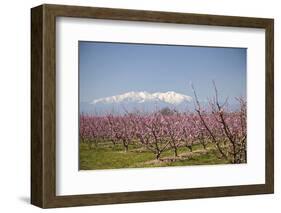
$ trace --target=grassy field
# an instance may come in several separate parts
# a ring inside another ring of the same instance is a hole
[[[80,162],[79,163],[80,170],[112,169],[125,168],[134,168],[155,167],[176,166],[199,165],[224,164],[230,163],[224,159],[219,159],[217,151],[214,146],[209,144],[205,151],[201,145],[193,145],[193,150],[191,153],[186,147],[180,147],[178,151],[178,157],[175,159],[173,153],[170,149],[162,153],[160,160],[155,160],[155,155],[151,152],[143,149],[135,145],[129,145],[129,151],[125,152],[123,147],[121,145],[117,145],[113,146],[112,143],[107,142],[97,146],[90,149],[88,145],[84,143],[80,143],[79,158]]]

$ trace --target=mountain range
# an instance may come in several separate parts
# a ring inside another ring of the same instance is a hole
[[[178,111],[185,110],[192,101],[192,97],[172,91],[151,93],[144,91],[138,92],[133,91],[122,94],[93,100],[90,102],[80,102],[80,112],[85,113],[94,113],[98,114],[113,113],[124,113],[125,111],[130,112],[137,111],[146,112],[150,112],[164,108],[168,108],[178,110]]]

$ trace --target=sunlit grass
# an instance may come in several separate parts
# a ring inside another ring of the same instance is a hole
[[[106,142],[95,147],[90,148],[88,144],[80,143],[79,160],[80,170],[114,169],[123,168],[137,168],[154,167],[177,166],[200,165],[226,164],[230,162],[224,159],[220,159],[218,154],[214,146],[209,145],[205,151],[201,145],[193,145],[193,152],[191,152],[185,147],[180,147],[178,150],[178,157],[174,159],[174,154],[172,150],[168,150],[162,153],[160,160],[156,160],[154,154],[150,151],[143,149],[136,145],[129,145],[129,151],[125,152],[123,147],[119,144],[114,146],[111,142]]]

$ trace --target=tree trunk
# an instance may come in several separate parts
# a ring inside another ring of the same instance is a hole
[[[202,144],[204,150],[206,150],[206,145],[203,141],[201,144]]]
[[[205,142],[203,140],[201,143],[203,147],[203,149],[205,149],[206,151],[207,146]]]
[[[190,151],[191,153],[193,150],[191,145],[187,145],[187,147]]]
[[[174,158],[178,157],[178,152],[177,147],[174,147]]]
[[[244,147],[244,163],[247,163],[247,151]]]
[[[128,152],[128,145],[124,145],[125,151],[126,152]]]
[[[237,159],[237,155],[236,148],[235,144],[233,144],[233,163],[239,163],[239,159]]]
[[[128,152],[128,145],[130,144],[126,143],[126,140],[125,139],[121,140],[123,141],[123,145],[125,150],[123,151]]]
[[[162,153],[158,152],[156,154],[156,159],[159,160],[160,158],[160,154]]]

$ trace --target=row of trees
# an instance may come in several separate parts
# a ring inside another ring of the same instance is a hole
[[[226,159],[232,163],[242,163],[246,162],[247,156],[247,148],[246,143],[247,139],[246,122],[246,101],[242,98],[236,99],[240,105],[239,110],[233,111],[226,110],[227,100],[222,104],[219,103],[216,87],[215,88],[216,95],[209,103],[209,110],[206,110],[201,106],[194,89],[195,103],[195,112],[189,112],[183,113],[175,112],[163,113],[163,111],[159,111],[151,114],[131,113],[115,116],[111,114],[104,116],[80,115],[80,138],[83,143],[88,143],[90,147],[97,146],[100,142],[111,141],[113,145],[122,144],[127,153],[130,144],[137,143],[154,154],[156,159],[160,159],[161,154],[168,149],[173,150],[175,158],[177,157],[179,147],[186,147],[191,151],[194,144],[201,144],[205,150],[208,143],[212,143],[216,148],[219,154],[218,157]]]

